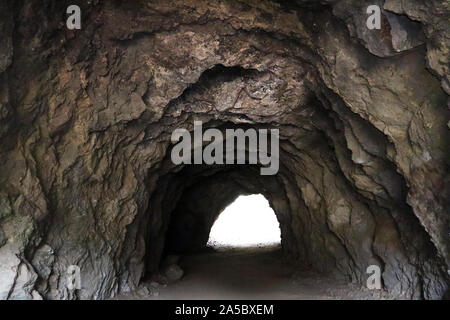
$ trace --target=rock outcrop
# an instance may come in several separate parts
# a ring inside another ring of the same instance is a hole
[[[391,295],[408,298],[439,299],[448,291],[449,277],[449,136],[449,9],[445,2],[434,0],[341,0],[252,1],[177,0],[133,1],[86,1],[82,7],[82,29],[71,31],[65,25],[67,1],[1,1],[0,5],[0,299],[105,299],[137,288],[143,275],[157,271],[164,251],[197,250],[206,244],[209,230],[220,211],[240,194],[261,193],[267,197],[281,224],[283,253],[293,262],[364,284],[368,264],[381,265],[383,286]],[[202,120],[205,128],[277,128],[280,134],[280,172],[274,176],[260,176],[257,166],[241,165],[229,166],[175,165],[170,161],[171,134],[177,127],[192,130],[193,120]],[[381,31],[365,29],[367,5],[379,4],[383,15]],[[68,290],[66,269],[71,265],[81,267],[82,290]]]

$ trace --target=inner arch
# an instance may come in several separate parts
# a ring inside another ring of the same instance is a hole
[[[268,246],[279,245],[281,241],[281,234],[279,224],[275,214],[268,201],[262,194],[255,194],[246,196],[240,196],[220,214],[211,229],[207,245],[216,248],[244,247],[261,246]]]

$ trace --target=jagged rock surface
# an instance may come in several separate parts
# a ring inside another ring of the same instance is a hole
[[[384,288],[398,297],[437,299],[443,296],[449,285],[448,144],[448,79],[449,9],[444,2],[435,0],[367,1],[351,0],[293,1],[288,5],[270,1],[133,1],[122,4],[110,1],[92,1],[83,5],[82,31],[69,31],[64,26],[67,1],[1,1],[0,5],[0,299],[100,299],[136,289],[144,273],[157,271],[165,246],[179,251],[198,249],[204,245],[211,225],[221,210],[239,194],[262,193],[268,198],[281,224],[283,251],[294,262],[363,283],[368,264],[382,265]],[[253,166],[174,166],[170,160],[170,135],[175,128],[192,128],[193,120],[202,120],[205,127],[270,127],[280,129],[280,173],[273,177],[261,177]],[[364,30],[366,5],[376,3],[384,8],[383,30]],[[66,270],[70,264],[80,266],[83,288],[76,293],[67,289]]]

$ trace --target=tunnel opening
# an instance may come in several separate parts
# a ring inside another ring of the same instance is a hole
[[[246,222],[241,228],[234,240],[239,241],[246,237],[247,241],[260,231],[259,221],[252,220],[257,217],[260,210],[264,211],[267,223],[266,231],[270,230],[270,236],[263,241],[269,243],[280,243],[280,235],[284,227],[286,233],[290,227],[284,223],[289,213],[285,201],[285,197],[279,188],[279,180],[274,176],[261,176],[259,166],[255,165],[214,166],[200,165],[188,165],[169,173],[158,181],[161,190],[152,195],[148,210],[152,212],[149,223],[147,242],[147,275],[157,271],[159,264],[168,256],[174,254],[180,255],[209,251],[208,241],[214,239],[210,236],[215,224],[219,222],[220,229],[221,214],[226,214],[227,208],[231,207],[237,222]],[[249,212],[249,204],[253,205],[252,212]],[[249,243],[257,244],[259,240],[254,240]],[[238,210],[233,209],[235,201]],[[231,226],[227,224],[225,229]]]
[[[259,267],[258,258],[275,267],[275,274],[283,269],[283,279],[295,277],[297,270],[301,278],[315,278],[319,274],[347,284],[365,282],[367,278],[366,267],[373,265],[380,266],[382,287],[399,295],[419,297],[422,291],[420,280],[406,290],[398,282],[398,277],[409,277],[405,273],[401,273],[386,262],[389,256],[396,256],[407,264],[411,263],[403,252],[409,250],[408,239],[401,239],[403,225],[400,220],[408,218],[408,210],[391,200],[402,196],[402,181],[395,173],[395,169],[384,164],[383,154],[389,146],[387,141],[379,138],[376,132],[361,132],[362,121],[351,118],[349,126],[356,131],[345,134],[345,124],[335,118],[335,111],[328,110],[326,99],[319,100],[313,99],[305,106],[299,106],[291,112],[307,112],[311,105],[316,109],[310,120],[314,123],[314,131],[292,130],[289,123],[281,124],[280,149],[280,172],[273,176],[261,176],[259,165],[237,164],[233,165],[175,164],[170,160],[171,146],[166,149],[166,157],[158,167],[149,171],[148,189],[153,190],[147,210],[149,219],[145,245],[145,271],[143,282],[163,272],[174,256],[181,257],[181,266],[186,272],[187,279],[209,265],[209,258],[231,266],[234,262],[238,266],[244,261],[255,264],[246,266],[258,274]],[[282,236],[282,246],[275,252],[240,251],[236,256],[230,255],[216,256],[207,246],[211,230],[220,213],[241,195],[262,194],[268,200],[278,219]],[[390,178],[385,190],[378,189],[375,197],[369,191],[373,186],[346,171],[345,157],[355,158],[355,162],[375,161],[383,170],[375,183],[383,183]],[[217,128],[222,131],[227,128],[271,128],[271,123],[259,123],[239,124],[204,117],[204,129]],[[350,150],[344,149],[345,138],[351,140],[355,132],[362,141],[377,141],[379,149],[363,150],[358,146],[352,146]],[[193,86],[186,95],[176,102],[182,104],[198,93]],[[423,247],[426,239],[415,237],[415,245]],[[184,119],[186,125],[193,122],[195,118]],[[270,278],[273,274],[267,270],[263,275]],[[278,260],[283,262],[276,268],[273,263]],[[218,268],[216,273],[228,271]],[[416,227],[412,222],[407,227]],[[202,95],[209,92],[201,90]]]
[[[1,1],[0,13],[7,28],[1,28],[0,65],[0,170],[0,298],[103,299],[136,289],[145,274],[156,275],[169,257],[204,255],[212,226],[221,212],[240,196],[263,194],[279,220],[282,246],[278,251],[260,255],[253,266],[246,265],[246,279],[270,277],[292,267],[301,273],[311,270],[365,286],[368,266],[379,266],[383,289],[394,297],[440,299],[449,287],[448,188],[448,124],[446,68],[445,24],[434,25],[445,10],[440,3],[396,6],[393,1],[385,1],[387,32],[366,31],[362,6],[354,1],[298,1],[287,6],[274,1],[223,1],[219,7],[207,1],[126,3],[96,1],[84,7],[83,30],[67,31],[60,20],[65,3],[43,7],[28,1]],[[258,165],[176,165],[170,161],[171,134],[182,127],[191,132],[194,121],[202,121],[205,129],[247,128],[278,129],[280,134],[280,167],[276,176],[261,177]],[[226,266],[242,266],[242,256],[217,255],[213,266],[200,258],[187,265],[187,281],[191,270],[208,271],[211,278]],[[68,288],[65,275],[70,266],[79,266],[84,285],[78,292]],[[284,264],[261,274],[258,270],[276,260]],[[415,38],[418,22],[426,35]],[[234,281],[224,278],[217,280],[225,286]],[[38,25],[28,24],[34,18],[42,20]]]
[[[255,195],[240,196],[222,212],[212,226],[207,244],[208,247],[221,250],[227,249],[251,247],[273,247],[281,245],[281,233],[278,221],[275,214],[268,201],[262,194],[253,194]]]

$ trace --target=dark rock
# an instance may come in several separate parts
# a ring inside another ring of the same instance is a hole
[[[167,266],[163,271],[168,280],[172,282],[172,281],[176,281],[182,278],[184,274],[184,271],[178,265],[174,264]]]

